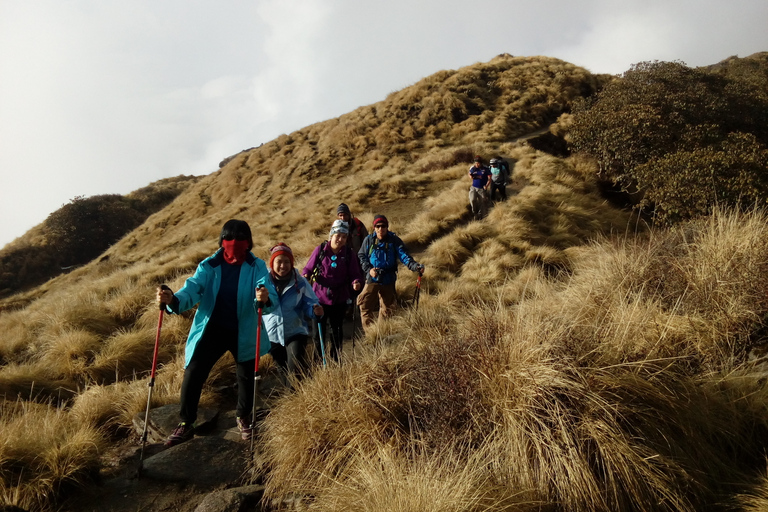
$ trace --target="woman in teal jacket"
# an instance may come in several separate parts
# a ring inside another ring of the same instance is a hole
[[[198,305],[188,337],[185,352],[185,369],[180,398],[180,423],[166,441],[168,447],[192,438],[194,434],[194,423],[203,386],[212,368],[226,351],[230,351],[237,362],[237,423],[244,439],[250,439],[253,427],[248,419],[252,409],[257,325],[257,303],[264,303],[263,313],[269,313],[277,302],[277,296],[264,262],[251,253],[253,242],[250,228],[246,222],[232,219],[224,223],[219,240],[220,249],[199,264],[196,271],[176,293],[158,288],[157,301],[164,304],[168,312],[176,314],[186,311]],[[262,332],[260,355],[265,354],[270,348],[269,338]]]

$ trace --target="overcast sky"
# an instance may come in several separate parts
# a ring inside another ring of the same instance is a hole
[[[489,60],[498,54],[554,56],[600,73],[621,73],[634,63],[646,60],[680,60],[692,66],[712,64],[732,55],[745,56],[768,49],[768,0],[583,0],[520,0],[392,0],[373,2],[361,0],[0,0],[0,247],[26,232],[75,196],[130,192],[158,179],[184,174],[210,174],[223,158],[312,123],[334,117],[379,100],[435,72]]]

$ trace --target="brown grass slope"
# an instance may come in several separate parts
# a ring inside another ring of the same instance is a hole
[[[72,267],[85,263],[142,222],[151,214],[163,208],[191,184],[200,178],[193,176],[179,176],[159,180],[123,196],[115,194],[76,198],[49,215],[45,221],[0,249],[0,297],[17,294],[12,300],[5,301],[4,308],[18,307],[26,303],[20,293],[42,283]]]
[[[49,506],[66,483],[81,481],[110,437],[125,435],[132,416],[143,409],[157,313],[151,302],[154,287],[164,281],[176,290],[201,259],[214,251],[220,226],[229,218],[246,219],[253,227],[258,257],[279,240],[289,243],[302,261],[326,235],[337,204],[343,200],[369,225],[374,213],[384,213],[428,269],[421,309],[379,324],[354,364],[319,373],[277,407],[267,435],[271,495],[303,493],[318,510],[385,510],[383,496],[399,495],[393,510],[518,510],[541,507],[563,510],[689,510],[727,495],[718,482],[741,482],[752,466],[737,462],[754,441],[749,428],[762,429],[761,385],[735,362],[764,308],[757,276],[762,270],[759,230],[741,252],[724,250],[704,266],[695,256],[675,260],[676,273],[668,273],[664,262],[707,239],[676,234],[636,245],[631,241],[586,246],[597,237],[636,231],[637,220],[605,203],[595,183],[593,166],[577,158],[557,159],[514,141],[555,121],[576,99],[599,88],[602,79],[554,58],[500,56],[488,62],[435,74],[375,104],[302,129],[236,156],[218,171],[200,180],[91,263],[1,304],[19,306],[0,313],[0,395],[5,396],[0,437],[0,491],[6,502],[37,508]],[[475,153],[515,158],[515,195],[478,223],[468,213],[466,168]],[[165,318],[160,358],[162,365],[153,397],[156,406],[177,400],[188,316]],[[41,438],[24,422],[33,408],[63,421],[56,437]],[[404,271],[398,285],[403,298],[413,291],[413,278]],[[755,264],[742,276],[729,254]],[[212,381],[226,380],[232,368],[223,360]],[[753,291],[742,297],[734,295],[747,282]],[[694,436],[677,445],[683,431]]]
[[[427,297],[418,308],[383,325],[375,337],[376,345],[352,363],[320,373],[282,401],[267,419],[268,492],[274,497],[301,494],[312,510],[484,510],[653,511],[765,510],[765,484],[751,487],[764,476],[767,427],[765,370],[747,361],[747,348],[766,341],[760,327],[768,309],[764,279],[768,260],[768,217],[761,215],[723,215],[650,236],[623,238],[565,250],[569,276],[547,277],[546,267],[535,265],[479,289],[475,275],[460,275],[450,282],[450,292]]]

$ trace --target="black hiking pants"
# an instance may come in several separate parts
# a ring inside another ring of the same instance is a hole
[[[330,356],[333,360],[338,362],[341,355],[343,340],[343,324],[346,313],[346,303],[341,304],[323,305],[324,315],[320,321],[320,327],[326,349],[329,347]],[[320,357],[320,361],[322,361],[322,352],[318,338],[316,341],[316,352]],[[329,337],[327,326],[329,322],[331,332]]]
[[[223,356],[225,352],[229,351],[237,362],[238,340],[238,331],[218,328],[209,326],[198,343],[189,364],[185,369],[181,388],[180,409],[180,415],[181,421],[191,424],[196,420],[199,402],[204,384],[217,361]],[[238,362],[236,371],[237,391],[237,402],[236,413],[238,417],[248,418],[251,413],[253,404],[253,386],[255,363],[255,359],[243,362]]]
[[[502,201],[506,201],[507,199],[506,188],[506,184],[497,184],[491,181],[490,188],[490,199],[495,201],[496,190],[499,190],[499,195]]]
[[[270,353],[278,366],[285,371],[295,375],[299,376],[304,369],[305,363],[306,344],[308,339],[308,335],[299,334],[291,337],[285,341],[285,346],[278,343],[271,342]]]

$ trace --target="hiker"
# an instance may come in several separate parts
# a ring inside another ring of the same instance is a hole
[[[337,209],[337,219],[349,224],[350,232],[347,242],[356,256],[363,242],[368,233],[368,231],[363,222],[353,216],[349,207],[344,203],[340,203]],[[358,331],[357,309],[356,300],[358,295],[358,291],[353,291],[347,302],[347,307],[346,316],[352,323],[353,339]]]
[[[499,155],[490,160],[490,171],[491,175],[490,188],[490,199],[491,201],[495,200],[495,193],[498,189],[501,201],[507,201],[506,187],[510,180],[509,165]]]
[[[351,290],[360,291],[363,283],[363,275],[356,255],[347,244],[349,225],[338,218],[334,223],[330,231],[328,240],[316,247],[310,256],[302,272],[303,276],[309,279],[325,314],[320,321],[321,336],[324,340],[328,340],[326,324],[330,322],[331,332],[331,342],[330,355],[333,360],[339,361],[343,343],[343,323]],[[317,342],[317,354],[322,357],[321,347]]]
[[[179,314],[198,305],[186,343],[185,354],[185,367],[180,396],[180,422],[165,442],[165,446],[172,446],[191,439],[194,435],[194,423],[197,417],[198,406],[203,386],[213,366],[227,350],[231,352],[236,362],[237,394],[236,422],[242,438],[246,441],[252,437],[253,427],[248,418],[252,411],[257,325],[257,303],[264,305],[263,313],[270,313],[277,302],[277,296],[265,263],[250,252],[253,246],[251,230],[245,221],[232,219],[225,223],[219,237],[219,250],[199,264],[194,275],[187,280],[181,289],[174,293],[169,289],[157,289],[157,300],[170,313]],[[261,355],[265,354],[270,347],[266,336],[261,342]]]
[[[477,220],[483,217],[487,214],[487,204],[488,200],[487,191],[491,172],[483,163],[482,157],[476,156],[474,160],[474,164],[469,168],[469,175],[472,179],[472,185],[469,191],[469,201],[474,218]]]
[[[359,250],[363,241],[368,234],[368,232],[363,222],[353,216],[349,208],[345,203],[341,203],[337,209],[337,218],[348,224],[350,229],[350,232],[348,236],[347,243],[351,247],[356,255]]]
[[[395,285],[397,276],[398,260],[408,267],[411,271],[423,273],[424,266],[416,262],[409,254],[401,239],[394,233],[388,230],[389,226],[387,218],[383,215],[376,215],[373,222],[374,232],[366,237],[358,254],[360,264],[366,276],[366,283],[357,300],[360,310],[363,327],[366,331],[375,321],[375,314],[378,309],[381,318],[391,316],[396,306],[396,290]]]
[[[270,278],[277,292],[278,305],[273,312],[263,317],[271,344],[270,353],[279,367],[290,374],[299,377],[304,368],[305,350],[309,334],[306,318],[319,317],[323,316],[324,312],[310,284],[294,267],[295,263],[292,251],[286,244],[281,242],[270,249]]]

